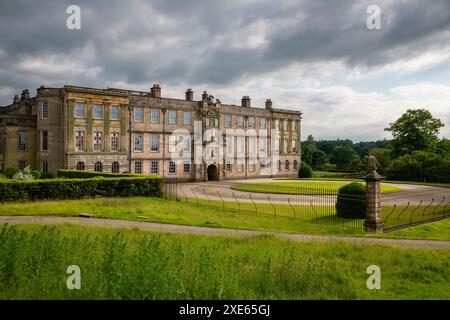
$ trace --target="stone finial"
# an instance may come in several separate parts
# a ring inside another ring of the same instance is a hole
[[[209,96],[207,92],[208,91],[203,91],[202,96],[202,101],[203,101],[207,100]]]
[[[21,100],[26,100],[30,98],[29,90],[28,89],[24,89],[22,92],[21,96]]]
[[[375,156],[371,155],[367,156],[367,173],[366,177],[369,178],[374,178],[378,179],[382,178],[377,171],[378,166],[380,165],[378,161]]]
[[[267,110],[271,110],[272,108],[272,101],[269,97],[268,99],[266,99],[265,103],[265,107]]]
[[[19,100],[19,95],[15,95],[13,101],[14,104],[19,103],[20,99]]]

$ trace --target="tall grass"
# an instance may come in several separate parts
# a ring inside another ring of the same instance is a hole
[[[267,237],[240,238],[158,234],[132,230],[121,232],[68,225],[59,227],[15,226],[4,225],[0,232],[0,299],[262,299],[341,298],[345,299],[368,298],[450,298],[448,289],[450,252],[443,250],[417,250],[343,244],[296,243]],[[366,289],[366,267],[372,264],[380,265],[383,273],[383,290],[376,292]],[[69,265],[78,265],[81,270],[81,290],[69,290],[66,285],[67,275],[66,270]]]

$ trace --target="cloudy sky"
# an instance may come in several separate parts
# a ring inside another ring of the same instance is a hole
[[[408,108],[426,108],[446,123],[441,136],[450,137],[450,0],[364,0],[360,1],[338,0],[331,1],[319,0],[226,0],[164,0],[46,1],[0,0],[0,105],[6,105],[24,88],[29,88],[33,94],[39,85],[60,86],[67,84],[100,87],[121,87],[147,91],[153,83],[160,83],[164,96],[182,98],[186,88],[192,87],[197,100],[204,89],[226,103],[239,103],[243,95],[250,95],[254,106],[263,106],[266,98],[272,98],[275,107],[304,111],[303,138],[312,133],[317,139],[348,138],[358,141],[390,137],[383,129]],[[68,5],[78,5],[81,10],[81,30],[69,30],[66,26]],[[368,5],[377,5],[381,10],[381,30],[367,29]]]

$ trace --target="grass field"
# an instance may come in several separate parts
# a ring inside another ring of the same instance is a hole
[[[450,299],[448,287],[450,280],[450,251],[336,243],[294,242],[266,236],[249,238],[215,237],[151,233],[137,230],[114,230],[67,225],[43,228],[35,225],[24,225],[16,227],[0,226],[0,299]],[[81,270],[81,290],[68,290],[66,286],[67,277],[66,270],[69,265],[78,265]],[[381,290],[367,290],[366,283],[368,276],[366,270],[369,265],[378,265],[381,270]]]
[[[65,216],[77,216],[81,213],[88,213],[93,214],[98,218],[108,218],[211,227],[218,227],[279,232],[314,234],[329,234],[363,236],[363,220],[347,219],[337,217],[333,207],[316,207],[306,206],[272,205],[260,203],[249,203],[225,202],[201,200],[188,199],[188,203],[183,199],[179,202],[153,198],[107,198],[103,199],[70,200],[60,201],[41,201],[22,203],[6,203],[0,204],[0,215],[42,215]],[[396,208],[394,212],[392,207],[382,207],[383,218],[390,214],[386,227],[402,224],[409,222],[414,212],[413,221],[438,216],[443,208],[436,211],[431,207],[424,211],[417,211],[413,212],[414,208]],[[413,228],[418,233],[398,231],[382,235],[388,237],[395,237],[398,233],[407,238],[446,239],[450,240],[450,229],[444,226],[436,229],[424,230]],[[441,222],[435,222],[432,226],[440,226]]]
[[[232,189],[240,191],[263,193],[286,194],[316,195],[320,194],[337,192],[339,188],[349,183],[347,182],[269,182],[263,183],[240,184],[233,186]],[[401,188],[399,188],[382,184],[381,189],[382,194],[401,192]]]

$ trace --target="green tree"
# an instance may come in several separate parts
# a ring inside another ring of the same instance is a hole
[[[308,135],[307,140],[303,142],[302,143],[301,147],[302,151],[302,161],[308,164],[308,165],[312,165],[313,163],[313,153],[317,150],[316,145],[316,143],[313,136],[312,135]]]
[[[440,129],[444,125],[440,119],[433,118],[432,114],[427,109],[408,109],[405,113],[387,128],[384,129],[391,132],[394,138],[391,144],[393,157],[396,157],[411,153],[418,150],[430,151],[434,149],[438,140],[438,136]]]
[[[349,147],[339,146],[335,148],[334,148],[330,156],[330,162],[336,165],[338,169],[349,169],[351,166],[353,160],[358,158],[358,157],[355,151],[351,148]]]
[[[315,150],[312,154],[312,167],[317,170],[317,169],[321,169],[322,165],[328,162],[328,159],[325,153],[321,150]]]

